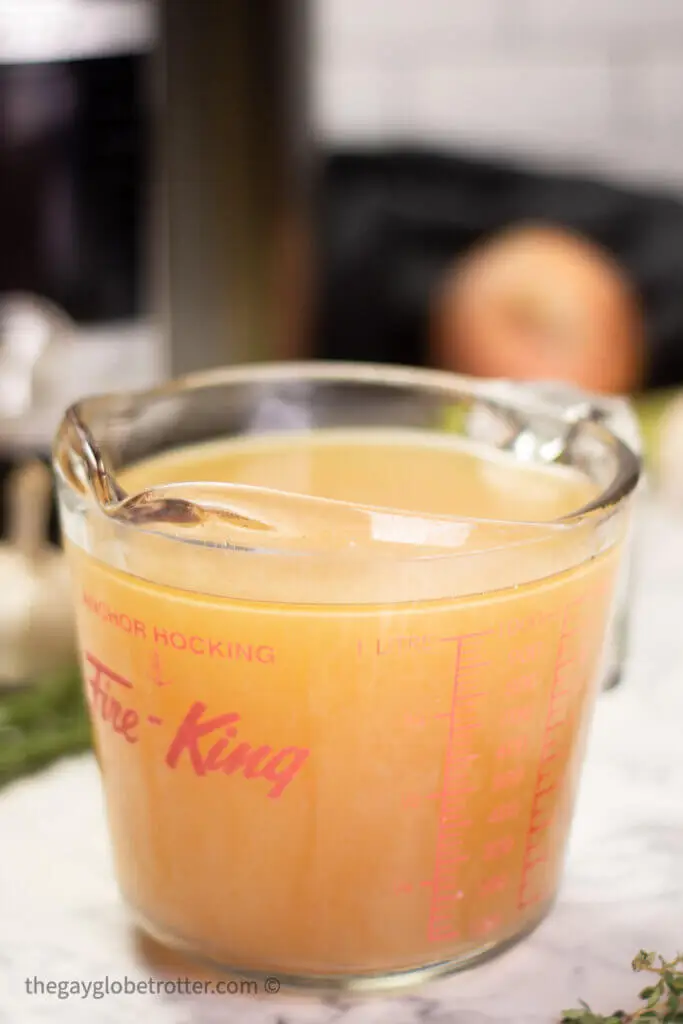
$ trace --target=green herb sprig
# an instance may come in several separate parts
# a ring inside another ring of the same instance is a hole
[[[0,789],[18,779],[47,767],[64,757],[88,750],[91,745],[90,728],[78,668],[71,668],[16,692],[0,694]]]
[[[594,1013],[588,1005],[582,1002],[579,1009],[565,1010],[560,1024],[627,1024],[638,1021],[657,1021],[670,1023],[683,1022],[683,971],[679,969],[683,963],[683,954],[678,954],[673,960],[667,961],[656,953],[641,950],[632,962],[632,969],[637,972],[647,972],[656,976],[658,981],[640,991],[639,997],[643,1002],[642,1007],[629,1014],[620,1010],[606,1016]]]

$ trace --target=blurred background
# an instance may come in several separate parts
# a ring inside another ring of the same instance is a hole
[[[0,209],[5,243],[0,256],[0,322],[10,386],[0,385],[0,410],[15,416],[30,397],[17,383],[21,367],[37,360],[39,328],[61,338],[79,373],[62,372],[54,407],[87,390],[147,385],[152,379],[224,363],[282,355],[372,359],[441,365],[467,372],[568,378],[598,390],[626,392],[677,384],[683,373],[678,335],[683,329],[683,106],[680,99],[683,10],[676,0],[570,0],[557,9],[541,0],[423,0],[263,0],[251,5],[243,0],[0,0]],[[30,327],[32,343],[13,340]]]
[[[4,573],[26,600],[5,629],[8,638],[23,636],[24,650],[0,672],[12,685],[33,673],[26,622],[36,594],[36,552],[54,554],[57,531],[50,489],[38,467],[47,463],[53,433],[66,405],[85,393],[145,387],[168,377],[224,364],[271,358],[355,359],[434,366],[480,375],[561,380],[604,393],[633,396],[652,465],[667,466],[683,432],[678,387],[683,385],[683,3],[671,0],[305,0],[0,0],[0,472]]]
[[[683,172],[683,121],[682,86],[683,8],[674,0],[571,0],[555,5],[539,0],[519,0],[513,6],[502,0],[425,0],[420,5],[407,0],[319,0],[313,6],[315,25],[315,123],[327,143],[374,142],[396,138],[424,140],[437,146],[487,150],[531,158],[547,166],[595,171],[631,183],[645,181],[680,189]]]

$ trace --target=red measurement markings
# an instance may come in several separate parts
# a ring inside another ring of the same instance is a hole
[[[486,694],[479,689],[480,673],[485,670],[486,664],[466,657],[465,642],[490,633],[476,633],[455,638],[456,648],[450,708],[448,715],[448,733],[442,773],[442,786],[438,798],[438,827],[427,931],[429,942],[457,941],[462,935],[453,918],[453,912],[462,898],[462,893],[457,883],[458,867],[472,858],[466,851],[465,835],[472,822],[464,810],[468,794],[479,788],[469,775],[479,755],[460,749],[460,737],[472,729],[482,727],[476,716],[476,702]],[[466,688],[470,678],[477,691]]]
[[[527,632],[532,629],[541,629],[545,630],[549,628],[552,621],[557,618],[561,614],[560,610],[554,607],[550,610],[546,610],[542,608],[536,608],[530,613],[515,617],[509,621],[506,627],[506,633],[510,635]]]
[[[539,678],[537,674],[530,672],[520,676],[511,678],[505,685],[505,692],[509,694],[515,695],[531,693],[538,687],[539,682]]]
[[[369,646],[369,653],[381,657],[389,655],[398,656],[420,653],[441,644],[459,643],[461,636],[445,637],[430,635],[402,636],[378,637]],[[362,640],[357,640],[356,645],[357,655],[362,656],[366,650],[366,646]],[[486,635],[484,634],[471,634],[475,635]]]
[[[449,712],[437,713],[422,715],[409,714],[405,716],[405,724],[409,726],[424,727],[429,722],[434,720],[445,719],[449,718]]]
[[[492,781],[492,787],[493,791],[507,790],[516,788],[522,784],[526,776],[526,769],[523,765],[515,768],[510,768],[494,777]]]
[[[513,821],[519,816],[520,808],[520,804],[519,800],[512,800],[506,803],[502,803],[493,808],[488,817],[487,822],[492,824],[496,824],[508,821]]]
[[[158,725],[163,724],[163,720],[159,717],[155,715],[147,715],[147,721],[151,724]]]
[[[159,687],[170,685],[170,681],[165,679],[164,678],[161,666],[161,659],[158,651],[152,655],[150,663],[151,669],[150,673],[152,682]]]
[[[509,886],[510,880],[508,875],[502,874],[500,875],[492,876],[484,880],[481,884],[480,890],[482,895],[495,895],[505,892]]]
[[[464,639],[470,639],[490,635],[491,631],[482,631],[469,634],[465,634],[456,636],[444,637],[439,638],[440,643],[451,643],[460,645]]]
[[[530,722],[534,715],[534,707],[526,705],[507,708],[504,713],[504,720],[507,725],[523,725]]]
[[[543,896],[538,891],[531,893],[530,888],[534,869],[547,862],[548,852],[544,847],[554,816],[544,800],[557,790],[557,782],[551,781],[553,768],[558,755],[557,747],[558,731],[567,723],[566,698],[568,692],[565,686],[564,672],[578,660],[568,652],[569,641],[575,636],[576,630],[569,626],[570,611],[578,602],[574,602],[566,608],[562,619],[560,636],[542,739],[529,823],[525,840],[525,847],[517,906],[522,909],[538,901]]]
[[[545,642],[541,639],[530,643],[513,646],[509,653],[510,660],[513,664],[520,665],[536,664],[543,656],[545,649]]]
[[[397,894],[404,895],[410,894],[420,889],[432,887],[432,881],[428,880],[416,884],[405,882],[398,883],[394,888],[394,892]],[[460,893],[456,893],[456,898],[461,899],[465,896],[461,891]]]
[[[496,748],[495,753],[496,760],[505,760],[524,757],[528,744],[528,740],[526,735],[512,737],[507,739]]]
[[[483,852],[484,861],[495,860],[506,856],[511,853],[515,846],[514,836],[506,835],[489,841],[485,844]]]
[[[431,794],[425,795],[417,793],[413,794],[406,794],[401,799],[401,805],[404,810],[416,810],[426,801],[436,800],[438,798],[438,794]]]

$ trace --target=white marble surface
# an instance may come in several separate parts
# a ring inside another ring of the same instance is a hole
[[[600,697],[563,890],[557,908],[532,937],[495,961],[402,997],[338,1002],[284,997],[111,995],[100,1000],[27,995],[25,978],[88,981],[159,976],[143,957],[121,909],[111,871],[95,764],[89,757],[67,762],[39,778],[14,785],[0,796],[0,1024],[38,1024],[45,1021],[96,1024],[233,1024],[494,1024],[550,1024],[581,997],[605,1012],[630,1004],[643,981],[629,970],[630,959],[641,946],[673,954],[683,945],[683,525],[660,509],[651,509],[643,531],[635,634],[629,675],[618,690]],[[175,965],[169,973],[184,975]]]

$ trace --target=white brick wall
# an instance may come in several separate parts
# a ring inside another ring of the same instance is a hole
[[[637,48],[650,43],[666,47],[671,33],[678,34],[679,42],[683,28],[683,4],[678,0],[560,0],[556,2],[545,0],[515,0],[516,6],[531,34],[566,45],[585,44],[600,45],[610,48],[625,43],[633,44]]]
[[[316,120],[322,135],[332,141],[410,140],[533,156],[542,160],[671,184],[683,190],[683,0],[316,0]]]
[[[566,139],[588,148],[609,129],[611,111],[609,71],[599,62],[556,65],[538,60],[532,63],[521,57],[500,54],[495,62],[464,58],[455,65],[446,66],[438,64],[410,74],[403,97],[405,115],[426,135],[447,142],[450,138],[481,143],[494,142],[497,146],[533,148],[541,140],[551,147],[563,147]]]

